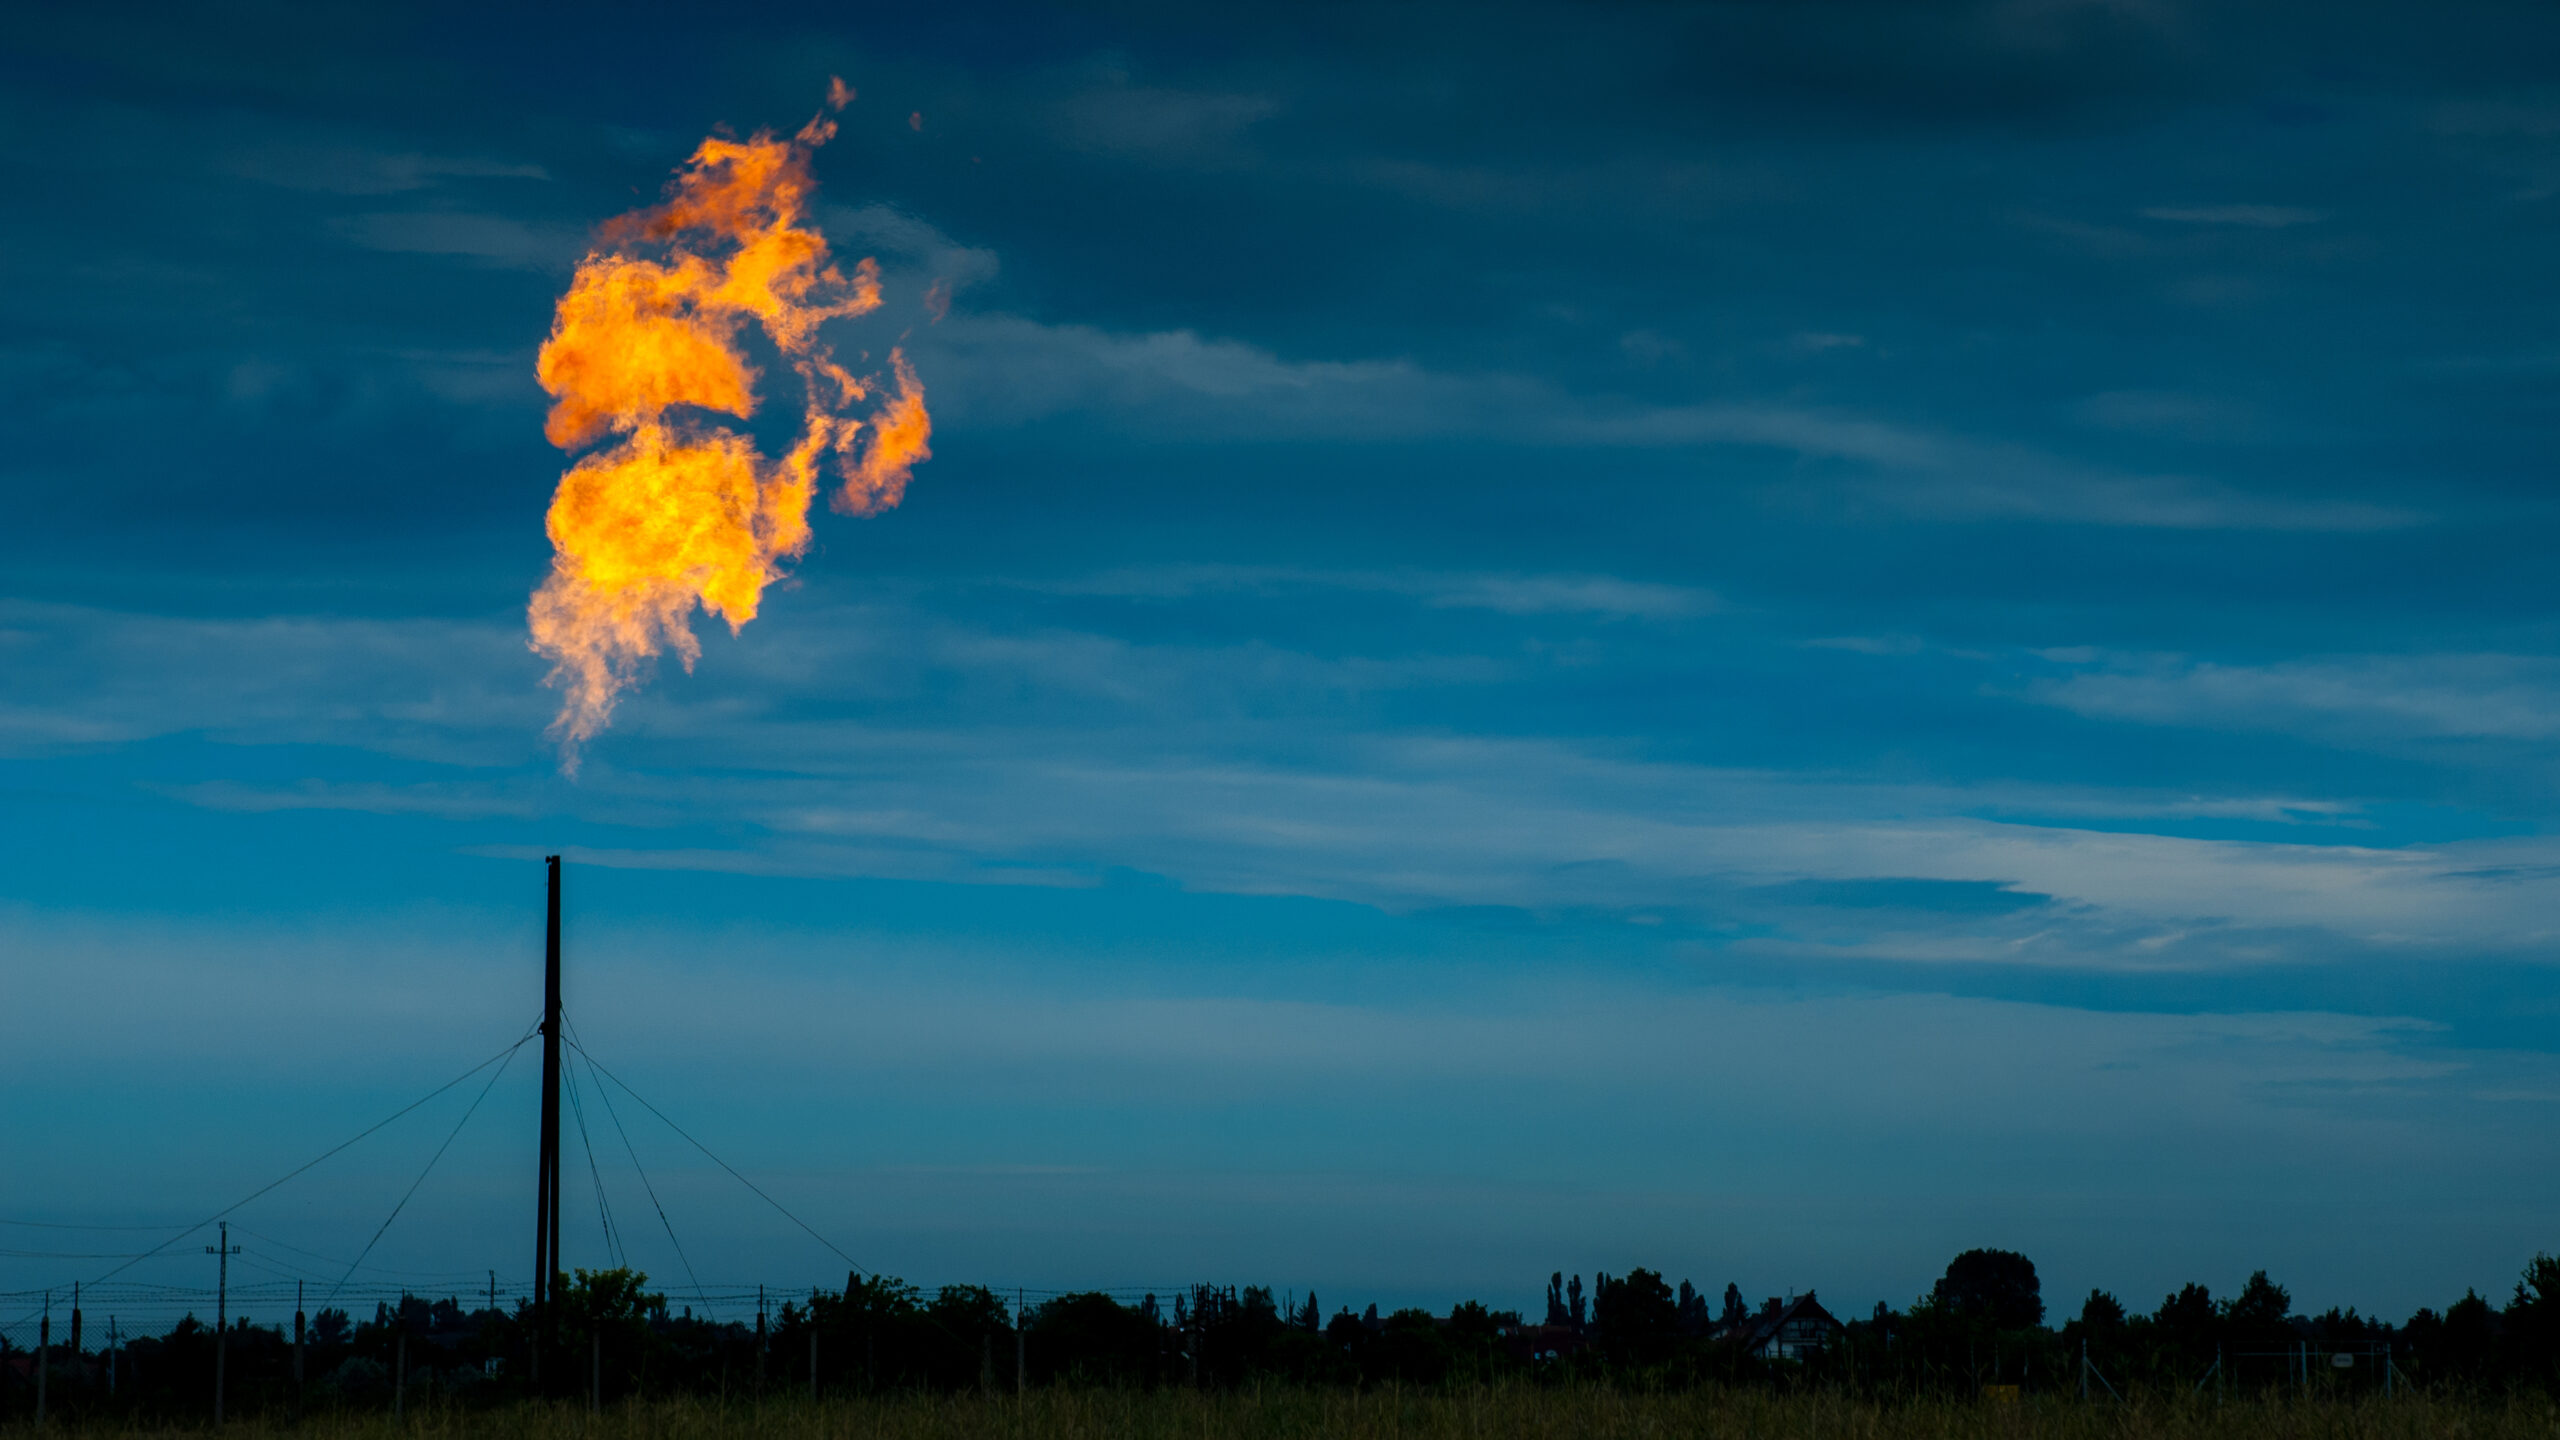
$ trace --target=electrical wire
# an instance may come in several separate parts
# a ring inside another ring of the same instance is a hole
[[[627,1252],[622,1245],[610,1213],[609,1205],[583,1115],[583,1107],[574,1066],[564,1066],[562,1073],[591,1174],[608,1259],[617,1268],[626,1266]]]
[[[709,1302],[663,1207],[637,1157],[636,1150],[611,1101],[609,1089],[599,1081],[596,1087],[617,1132],[622,1138],[635,1173],[639,1178],[688,1277],[707,1309]],[[576,1053],[594,1072],[594,1063],[581,1048]]]
[[[623,1090],[684,1139],[747,1188],[861,1274],[876,1274],[793,1213],[679,1126],[662,1111],[599,1062],[572,1038],[569,1043],[595,1071]]]
[[[178,1230],[182,1227],[172,1225],[139,1226],[133,1225],[91,1225],[57,1222],[45,1222],[0,1218],[0,1226],[90,1231],[123,1231],[157,1233],[165,1233]]]
[[[347,1140],[199,1222],[88,1282],[95,1286],[145,1259],[150,1258],[295,1178],[415,1110],[488,1067],[511,1058],[538,1031],[530,1029],[514,1043]]]
[[[235,1233],[250,1237],[274,1248],[289,1251],[332,1267],[343,1267],[350,1263],[340,1258],[315,1252],[249,1229],[235,1222],[232,1227]],[[374,1274],[389,1276],[405,1276],[424,1280],[451,1281],[458,1277],[476,1277],[480,1271],[416,1271],[384,1266],[367,1266],[360,1267]]]
[[[509,1067],[513,1056],[522,1045],[522,1040],[509,1049],[495,1072],[404,1194],[330,1293],[333,1300],[354,1272],[415,1193]]]

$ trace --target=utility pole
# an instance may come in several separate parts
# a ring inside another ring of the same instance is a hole
[[[395,1370],[394,1414],[395,1422],[403,1418],[405,1410],[405,1378],[408,1329],[405,1318],[399,1322],[401,1326],[396,1341]]]
[[[106,1384],[108,1393],[111,1398],[116,1394],[118,1353],[120,1338],[116,1319],[111,1313],[108,1347],[106,1353]]]
[[[758,1306],[756,1324],[756,1392],[759,1402],[763,1396],[766,1373],[767,1331],[765,1287],[760,1284],[758,1288]]]
[[[540,1109],[535,1266],[531,1348],[532,1383],[537,1393],[542,1391],[542,1354],[556,1341],[557,1275],[559,1267],[559,1192],[561,993],[561,859],[557,855],[547,857],[547,905],[544,1009],[540,1029],[543,1036],[543,1073]]]
[[[297,1281],[296,1310],[294,1314],[293,1361],[293,1375],[297,1416],[301,1412],[304,1402],[305,1372],[305,1332],[304,1287],[302,1281]]]
[[[75,1282],[73,1291],[69,1343],[69,1355],[77,1364],[83,1356],[83,1320],[81,1304],[81,1286],[79,1282]]]
[[[217,1336],[213,1422],[218,1427],[223,1423],[227,1358],[227,1260],[231,1254],[240,1253],[240,1248],[229,1243],[227,1237],[227,1219],[218,1223],[218,1244],[205,1249],[218,1255]]]
[[[40,1428],[45,1425],[47,1404],[47,1374],[49,1367],[50,1323],[50,1293],[49,1288],[44,1294],[38,1346],[35,1354],[36,1376],[36,1425]]]
[[[1017,1397],[1019,1401],[1027,1391],[1026,1361],[1027,1352],[1026,1331],[1026,1314],[1023,1290],[1018,1287],[1017,1296],[1016,1338],[1017,1342],[1016,1368],[1017,1376]]]

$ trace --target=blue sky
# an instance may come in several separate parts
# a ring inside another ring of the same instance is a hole
[[[1905,1303],[1962,1247],[2025,1249],[2057,1298],[2276,1274],[2303,1304],[2401,1313],[2508,1283],[2553,1231],[2560,668],[2547,453],[2560,410],[2560,18],[2535,8],[1994,4],[1102,9],[57,8],[14,27],[0,58],[10,206],[0,212],[0,806],[0,1219],[144,1225],[198,1219],[514,1039],[538,1006],[540,855],[569,855],[571,1013],[594,1053],[868,1265],[916,1279],[1050,1287],[1256,1280],[1354,1302],[1533,1304],[1547,1272],[1654,1266],[1707,1288]],[[935,454],[895,512],[819,519],[816,546],[743,634],[706,621],[698,669],[658,673],[565,780],[523,620],[557,473],[531,359],[591,226],[651,197],[702,134],[798,125],[838,73],[861,93],[816,165],[830,239],[881,262],[889,303],[845,344],[907,344],[936,413]],[[532,1078],[519,1063],[373,1256],[416,1271],[524,1270]],[[843,1266],[661,1131],[632,1137],[704,1278],[832,1281]],[[243,1213],[244,1226],[351,1258],[468,1101],[461,1092]],[[14,1228],[1,1289],[94,1276],[99,1239]],[[634,1264],[674,1273],[628,1163],[597,1162]],[[607,1258],[579,1159],[567,1258]],[[199,1284],[195,1257],[128,1273]]]

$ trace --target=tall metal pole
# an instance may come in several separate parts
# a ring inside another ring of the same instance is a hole
[[[546,857],[548,888],[546,928],[545,997],[541,1026],[544,1059],[540,1111],[536,1242],[532,1304],[531,1368],[534,1388],[541,1391],[543,1357],[556,1340],[557,1314],[556,1276],[559,1266],[559,1108],[561,1016],[561,860],[557,855]]]
[[[218,1427],[223,1424],[227,1359],[227,1261],[230,1254],[238,1253],[238,1248],[229,1244],[227,1237],[227,1219],[218,1223],[218,1246],[205,1248],[218,1255],[217,1340],[213,1424]]]
[[[42,1316],[35,1355],[36,1375],[36,1407],[35,1420],[38,1428],[42,1428],[46,1421],[47,1395],[47,1373],[49,1369],[50,1321],[50,1289],[44,1293]]]

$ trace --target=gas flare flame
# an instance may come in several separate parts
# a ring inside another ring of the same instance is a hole
[[[827,469],[842,480],[834,505],[848,514],[873,514],[899,504],[915,464],[929,458],[930,419],[917,375],[901,351],[890,350],[891,380],[868,419],[849,414],[883,387],[877,377],[853,375],[819,336],[825,321],[870,313],[882,305],[878,265],[866,257],[844,274],[808,218],[811,154],[836,134],[832,117],[854,94],[837,79],[825,111],[790,138],[705,139],[670,184],[665,202],[607,222],[560,300],[536,373],[553,400],[544,433],[569,452],[604,443],[563,473],[546,519],[555,560],[529,606],[530,646],[553,663],[547,682],[563,693],[551,730],[567,772],[662,649],[675,651],[689,672],[701,652],[690,618],[697,604],[739,629],[756,615],[764,589],[810,544],[809,507]],[[753,439],[709,417],[752,418],[761,374],[741,346],[758,329],[802,381],[803,413],[797,440],[777,459],[766,459]]]

